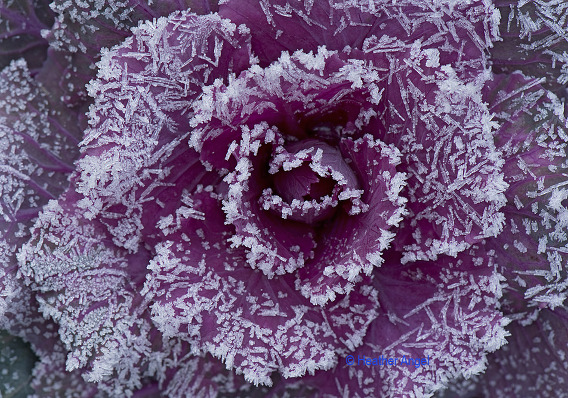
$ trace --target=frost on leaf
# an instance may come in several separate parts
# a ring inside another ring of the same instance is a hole
[[[487,81],[485,51],[494,37],[496,14],[487,2],[310,2],[242,2],[242,11],[234,12],[234,1],[224,2],[220,16],[177,12],[164,19],[141,3],[96,2],[93,7],[72,0],[52,4],[59,17],[47,38],[67,52],[88,52],[120,37],[142,12],[154,19],[133,28],[133,35],[101,56],[98,77],[87,88],[96,101],[89,110],[90,128],[86,131],[71,188],[44,208],[28,244],[20,251],[20,274],[36,292],[43,314],[56,321],[67,353],[66,368],[78,372],[110,396],[131,396],[142,388],[151,394],[160,390],[172,397],[190,393],[197,396],[235,393],[241,380],[221,371],[211,355],[253,384],[271,385],[273,371],[291,379],[330,369],[335,383],[318,383],[336,395],[418,394],[432,392],[448,378],[481,370],[484,352],[498,347],[503,342],[500,315],[495,309],[500,277],[493,273],[492,256],[479,256],[477,243],[502,231],[504,194],[503,162],[493,143],[494,124],[479,91]],[[437,366],[430,369],[374,369],[369,377],[345,368],[343,358],[361,345],[378,354],[431,355]],[[50,53],[47,63],[57,63],[74,79],[78,70],[68,69],[75,56]],[[399,255],[387,250],[397,232]],[[516,240],[513,246],[522,253],[527,244]]]
[[[321,396],[346,396],[360,398],[372,396],[414,398],[428,396],[445,385],[449,379],[462,375],[469,377],[484,370],[487,352],[495,351],[504,344],[507,333],[502,327],[507,323],[496,308],[501,292],[502,277],[494,271],[493,253],[488,253],[481,247],[473,246],[456,257],[441,256],[435,261],[424,262],[420,261],[407,265],[400,265],[400,256],[392,252],[375,276],[374,285],[379,294],[379,316],[372,322],[361,346],[349,353],[343,354],[335,368],[327,372],[319,372],[313,377],[305,377],[299,385],[315,386]],[[352,354],[356,362],[362,356],[374,358],[386,357],[399,358],[396,366],[346,365],[346,354]],[[403,357],[410,358],[429,358],[429,365],[416,366],[414,362],[400,364]]]
[[[24,59],[13,62],[0,73],[0,176],[1,194],[0,209],[2,216],[0,224],[0,272],[2,303],[0,307],[2,328],[30,343],[33,350],[40,358],[33,371],[31,383],[38,396],[84,397],[92,395],[96,387],[87,385],[78,372],[66,373],[63,359],[66,351],[59,340],[58,328],[52,320],[44,318],[38,308],[35,293],[16,278],[17,267],[16,254],[20,246],[30,238],[29,230],[43,205],[60,194],[68,184],[67,177],[73,169],[72,162],[78,154],[77,144],[80,133],[72,124],[76,117],[74,112],[60,113],[61,105],[57,99],[44,95],[44,88],[31,77]],[[41,368],[46,362],[50,364],[49,380],[54,382],[51,389],[45,385]]]
[[[18,293],[17,300],[12,301],[2,322],[2,328],[8,330],[10,334],[19,336],[30,345],[37,357],[30,378],[24,380],[25,385],[29,385],[35,393],[29,396],[34,398],[39,397],[83,398],[108,397],[95,384],[89,383],[84,380],[80,371],[76,370],[70,372],[66,370],[65,361],[67,352],[59,336],[59,328],[53,320],[44,317],[38,307],[35,293],[29,288],[22,286]],[[22,359],[18,354],[17,359],[20,363]],[[12,373],[8,376],[13,378]]]
[[[507,219],[506,226],[497,241],[488,240],[487,245],[496,251],[496,262],[509,282],[505,294],[507,311],[513,313],[529,313],[544,308],[554,308],[562,305],[568,293],[566,267],[568,244],[566,233],[568,211],[566,203],[568,178],[566,158],[566,122],[563,116],[563,107],[556,97],[542,88],[539,80],[526,78],[520,72],[507,76],[498,74],[492,83],[487,86],[485,97],[492,105],[492,110],[502,125],[496,137],[496,144],[502,150],[505,161],[504,171],[510,187],[506,192],[508,202],[503,211]]]
[[[568,340],[567,320],[568,315],[563,307],[552,310],[546,309],[540,312],[536,321],[529,325],[513,322],[508,328],[511,334],[507,339],[508,343],[494,353],[488,355],[488,363],[486,371],[467,380],[461,380],[451,383],[448,389],[437,398],[460,398],[466,396],[489,396],[497,398],[505,398],[517,396],[533,396],[541,398],[557,398],[568,390],[568,367],[566,363]]]
[[[43,93],[41,86],[37,85],[30,76],[25,60],[21,59],[13,62],[0,72],[0,231],[0,297],[0,316],[7,310],[11,313],[8,317],[22,316],[27,305],[24,300],[29,295],[24,292],[20,282],[15,279],[16,271],[16,261],[15,254],[19,246],[29,238],[29,229],[42,206],[62,192],[67,184],[67,177],[72,169],[72,161],[77,154],[76,141],[76,132],[67,130],[60,124],[61,120],[53,110],[54,106]]]
[[[542,77],[547,79],[541,84],[561,98],[566,96],[566,85],[568,81],[568,37],[566,33],[568,26],[568,6],[564,1],[548,0],[527,1],[507,0],[500,0],[495,2],[501,14],[500,32],[503,39],[496,43],[491,55],[493,62],[493,69],[498,73],[511,73],[516,70],[521,71],[527,76]]]
[[[402,229],[400,236],[405,244],[403,261],[434,259],[440,254],[454,255],[483,238],[497,236],[503,228],[504,216],[498,211],[505,203],[504,189],[508,188],[501,169],[503,162],[493,143],[493,137],[495,125],[481,96],[481,89],[487,77],[481,74],[478,81],[466,84],[459,80],[451,66],[445,65],[432,83],[437,88],[432,91],[420,91],[411,87],[421,80],[414,69],[408,68],[400,78],[393,95],[392,104],[403,102],[411,110],[411,115],[397,111],[390,120],[391,133],[400,130],[396,135],[388,134],[385,143],[396,139],[398,149],[403,153],[402,170],[408,174],[409,217]],[[428,60],[422,59],[419,64],[425,64]]]
[[[53,22],[53,13],[49,10],[49,0],[2,0],[0,3],[0,69],[9,65],[11,61],[21,58],[25,59],[32,70],[41,66],[44,60],[48,44],[46,40],[41,37],[41,31],[50,27]]]
[[[393,49],[402,50],[404,46],[419,41],[427,41],[429,49],[438,51],[440,64],[452,64],[463,78],[474,76],[486,65],[485,51],[497,36],[498,11],[487,1],[447,2],[432,0],[423,1],[415,0],[392,1],[388,0],[355,2],[346,0],[322,1],[282,0],[227,0],[220,5],[219,14],[237,23],[243,23],[251,28],[253,53],[258,56],[261,66],[266,66],[278,58],[282,51],[316,51],[320,45],[338,51],[364,48],[364,42],[375,35],[382,41],[380,47],[387,52]],[[430,64],[436,65],[436,57],[432,51]]]
[[[188,10],[200,14],[207,14],[217,10],[216,1],[173,1],[167,0],[153,1],[120,0],[84,1],[78,0],[64,1],[56,0],[45,6],[51,19],[46,25],[38,27],[34,19],[28,17],[26,23],[32,26],[37,40],[50,45],[47,64],[52,71],[61,71],[58,75],[51,75],[51,79],[44,80],[45,84],[50,86],[50,92],[55,96],[61,94],[66,104],[73,107],[86,107],[91,101],[87,94],[85,87],[91,79],[95,78],[96,72],[95,63],[99,61],[106,48],[111,48],[132,35],[131,30],[144,21],[166,16],[177,10]]]
[[[96,385],[85,381],[82,377],[79,371],[68,372],[65,368],[66,351],[60,341],[53,339],[49,342],[53,343],[51,352],[43,352],[33,370],[33,378],[29,383],[36,393],[30,397],[43,397],[80,398],[103,398],[109,396],[99,390]],[[54,337],[59,337],[56,332]]]
[[[155,226],[154,210],[165,206],[163,202],[155,202],[153,198],[167,187],[180,194],[185,185],[199,180],[199,172],[191,168],[197,157],[187,146],[191,102],[199,95],[203,85],[248,65],[249,55],[246,38],[235,25],[214,15],[199,16],[189,13],[176,13],[169,17],[146,23],[134,30],[134,35],[105,56],[99,64],[98,79],[90,84],[90,93],[97,98],[89,113],[91,127],[86,133],[82,145],[83,154],[78,163],[80,175],[76,190],[84,196],[77,205],[86,210],[86,217],[103,219],[116,244],[135,252],[143,235],[149,235]]]
[[[147,393],[148,398],[157,396],[158,390],[164,396],[173,398],[192,397],[201,397],[206,398],[252,396],[252,385],[245,382],[242,377],[227,369],[224,364],[208,355],[194,356],[187,355],[187,344],[181,340],[172,339],[169,348],[169,355],[163,364],[168,367],[167,378],[161,389]],[[141,394],[141,398],[147,396]]]
[[[51,201],[45,206],[36,223],[32,238],[19,254],[20,272],[37,291],[41,311],[58,323],[61,340],[69,352],[65,368],[70,371],[88,366],[85,376],[86,381],[99,382],[114,377],[115,388],[127,395],[140,386],[143,373],[140,368],[152,351],[149,339],[150,324],[142,315],[144,309],[135,293],[135,285],[129,271],[134,274],[143,270],[144,253],[127,258],[125,253],[119,249],[114,248],[103,228],[98,222],[89,223],[75,206],[72,199],[75,194],[70,191],[58,201]]]
[[[227,367],[243,374],[250,383],[271,385],[270,373],[278,370],[285,378],[302,376],[318,369],[329,369],[336,363],[338,354],[360,345],[366,329],[376,313],[376,291],[364,282],[351,294],[326,307],[314,306],[295,289],[293,277],[287,276],[269,279],[261,272],[244,265],[246,259],[243,249],[233,249],[226,244],[232,230],[224,224],[224,217],[218,197],[207,190],[198,189],[192,197],[196,209],[207,215],[206,219],[190,218],[183,220],[181,230],[171,234],[156,248],[157,254],[151,262],[143,294],[152,301],[152,319],[166,337],[177,337],[189,342],[195,352],[207,351],[224,362]]]
[[[352,204],[348,211],[337,215],[333,222],[323,233],[319,240],[320,246],[313,260],[297,272],[296,287],[315,304],[321,304],[334,299],[336,294],[347,294],[359,280],[361,275],[371,275],[375,267],[379,267],[383,262],[383,252],[388,248],[396,233],[396,228],[406,212],[404,206],[406,198],[399,196],[406,183],[406,174],[397,172],[396,167],[400,161],[400,152],[393,147],[373,139],[369,134],[357,140],[342,139],[340,146],[346,157],[351,160],[351,167],[355,173],[361,177],[363,194],[361,198],[364,204],[361,209]]]
[[[136,396],[146,390],[164,392],[172,397],[182,397],[181,387],[191,382],[194,391],[213,397],[220,391],[234,391],[244,384],[242,380],[227,373],[220,364],[211,358],[192,356],[201,352],[191,351],[187,343],[179,339],[163,339],[161,333],[153,326],[147,302],[140,294],[150,254],[142,249],[133,255],[114,245],[105,227],[100,222],[87,220],[82,209],[76,208],[77,194],[71,190],[45,206],[36,223],[32,238],[19,254],[20,272],[35,290],[44,316],[52,318],[58,324],[58,331],[64,350],[55,344],[56,351],[44,350],[40,352],[45,360],[37,367],[37,388],[46,393],[56,391],[59,384],[49,385],[55,380],[72,383],[82,380],[93,383],[91,387],[84,387],[85,391],[99,391],[107,396]],[[61,372],[62,366],[69,373],[68,379]],[[70,396],[77,391],[69,386]],[[49,358],[59,361],[50,365]],[[204,377],[213,372],[216,377]]]
[[[86,52],[112,46],[127,38],[130,34],[130,29],[136,26],[138,21],[143,21],[168,15],[177,10],[189,10],[201,14],[205,14],[216,11],[217,7],[216,1],[198,1],[190,0],[176,1],[168,0],[156,1],[116,0],[88,1],[76,0],[67,1],[57,0],[50,4],[51,9],[58,15],[53,27],[44,33],[53,48],[67,52]]]
[[[407,252],[402,261],[434,259],[440,254],[455,255],[483,238],[497,236],[503,225],[503,215],[498,211],[505,203],[503,192],[506,188],[501,171],[502,161],[492,142],[494,126],[486,106],[481,99],[480,91],[488,76],[484,71],[487,61],[484,53],[495,39],[498,16],[495,9],[486,2],[453,3],[408,1],[371,3],[278,1],[246,2],[247,7],[242,8],[242,2],[228,1],[220,6],[220,14],[251,26],[252,50],[259,59],[259,65],[264,66],[276,61],[281,51],[300,47],[307,53],[324,44],[328,50],[338,50],[341,57],[357,59],[360,65],[372,65],[377,77],[373,81],[378,89],[374,97],[378,102],[355,126],[387,144],[393,144],[402,154],[400,171],[406,172],[409,216],[398,241],[398,248]],[[354,69],[349,77],[357,77]],[[358,84],[368,85],[367,80]]]

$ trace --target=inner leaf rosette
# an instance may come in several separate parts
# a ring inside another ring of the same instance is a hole
[[[219,81],[204,89],[204,95],[194,105],[195,115],[191,122],[194,127],[190,143],[200,154],[200,158],[205,165],[218,169],[226,184],[226,197],[222,201],[227,223],[233,225],[236,233],[229,238],[233,248],[244,247],[248,263],[253,269],[261,269],[268,278],[296,272],[296,287],[315,304],[322,304],[350,291],[361,273],[370,274],[374,265],[380,265],[382,251],[387,248],[394,235],[389,229],[398,224],[404,214],[405,198],[398,196],[405,183],[406,174],[397,172],[396,167],[400,162],[400,151],[374,138],[385,128],[374,116],[381,110],[384,85],[375,69],[360,62],[343,60],[337,53],[320,48],[316,54],[299,52],[290,55],[283,53],[280,59],[267,68],[252,67],[225,85]]]

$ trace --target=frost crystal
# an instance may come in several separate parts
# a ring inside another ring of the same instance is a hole
[[[195,12],[205,14],[216,10],[216,2],[187,0],[176,2],[168,0],[163,0],[159,2],[149,1],[117,0],[101,0],[93,1],[71,0],[64,1],[56,0],[50,4],[50,8],[57,14],[55,25],[44,33],[53,48],[73,52],[86,52],[90,49],[95,48],[99,49],[115,44],[129,36],[131,28],[135,26],[137,21],[142,21],[169,14],[177,10],[189,9]]]
[[[33,69],[40,67],[45,59],[46,51],[48,43],[41,37],[41,31],[50,27],[53,22],[53,15],[50,11],[48,5],[48,1],[18,0],[1,0],[0,5],[0,68],[1,69],[9,65],[11,61],[24,58],[32,70]]]
[[[398,246],[406,252],[403,262],[435,258],[440,254],[455,255],[482,238],[497,235],[503,227],[504,217],[498,210],[506,203],[503,193],[506,188],[501,171],[502,161],[492,142],[494,123],[480,95],[480,90],[488,76],[483,69],[485,62],[484,50],[489,46],[498,17],[485,2],[476,2],[472,5],[408,1],[392,3],[387,1],[362,4],[346,2],[322,3],[308,3],[297,1],[245,2],[234,0],[220,6],[220,13],[236,21],[252,24],[252,50],[260,56],[260,65],[276,58],[276,51],[299,45],[305,52],[314,51],[321,45],[356,60],[356,65],[372,64],[371,75],[358,72],[352,67],[344,72],[352,81],[352,87],[367,87],[371,93],[369,102],[373,107],[367,111],[361,109],[358,120],[352,121],[357,128],[367,130],[387,144],[393,144],[402,152],[401,170],[407,174],[409,221],[405,223]],[[479,36],[477,30],[482,23],[493,27],[484,36]],[[251,4],[249,14],[236,10],[244,3]],[[370,34],[378,26],[388,26],[384,33]],[[422,240],[416,241],[413,232],[420,229]],[[440,17],[453,28],[447,29],[440,24]],[[460,37],[474,37],[464,45]],[[254,8],[264,19],[253,13]]]
[[[162,381],[167,380],[165,371],[182,366],[188,369],[189,363],[170,360],[170,364],[160,364],[167,356],[187,354],[188,346],[174,353],[169,342],[163,343],[148,317],[147,306],[139,294],[143,287],[136,284],[144,281],[143,271],[149,258],[129,234],[135,234],[141,224],[128,213],[119,218],[117,209],[107,210],[113,201],[94,190],[83,196],[78,193],[84,185],[77,183],[77,174],[73,179],[72,188],[56,202],[50,202],[36,223],[35,235],[19,256],[23,265],[20,271],[39,291],[38,299],[44,313],[59,322],[62,341],[70,352],[67,358],[67,369],[89,368],[84,375],[87,380],[99,383],[100,388],[114,395],[130,395],[142,386],[143,377],[153,376]],[[193,74],[210,72],[190,69],[182,80],[180,96],[188,96],[190,87],[195,88],[203,78],[188,79]],[[85,174],[90,175],[89,156],[83,156],[78,165],[85,165]],[[99,104],[102,116],[107,109],[114,112],[118,100],[114,99],[113,107]],[[135,107],[129,106],[128,112],[132,112],[137,123],[146,116],[135,112]],[[87,134],[85,141],[93,148],[95,139]],[[151,183],[149,189],[165,186],[164,182]],[[99,160],[108,167],[114,166],[102,156]],[[141,102],[139,110],[146,113],[146,102]],[[147,201],[148,188],[142,192],[142,198]],[[108,147],[110,135],[100,144]],[[220,43],[213,41],[215,55]],[[164,178],[170,174],[166,171],[159,174]],[[137,252],[130,256],[126,249]],[[134,191],[130,200],[137,200]],[[213,395],[218,386],[212,386]],[[198,40],[189,44],[199,45]],[[154,353],[152,347],[160,347]],[[192,31],[193,37],[200,32]],[[110,188],[103,192],[114,192]],[[198,61],[208,63],[208,59]]]
[[[500,243],[488,241],[488,246],[496,248],[498,262],[507,278],[512,281],[507,293],[512,311],[527,311],[525,299],[534,310],[547,307],[553,309],[563,303],[567,294],[565,263],[568,240],[565,231],[568,212],[565,205],[566,191],[566,122],[562,115],[560,102],[551,94],[547,94],[538,80],[526,78],[519,72],[508,78],[499,75],[487,89],[487,98],[491,100],[497,116],[505,121],[496,144],[501,147],[507,158],[505,165],[507,180],[512,186],[505,194],[517,205],[509,205],[503,210],[509,221],[500,238]],[[511,94],[504,96],[497,91],[506,83]]]
[[[1,282],[3,286],[0,302],[0,317],[7,310],[17,312],[17,306],[21,305],[19,295],[25,295],[15,278],[16,251],[29,237],[29,229],[42,206],[61,193],[66,185],[67,174],[72,171],[71,162],[77,154],[75,144],[77,139],[59,124],[62,120],[56,117],[53,106],[43,94],[40,86],[31,78],[25,61],[23,59],[13,62],[0,72],[0,146],[2,150],[0,154],[0,184],[1,188],[0,217],[1,238],[0,243],[0,266]]]
[[[519,395],[529,394],[543,398],[555,398],[562,395],[566,388],[567,375],[566,358],[567,335],[565,319],[567,315],[565,309],[543,310],[538,321],[531,325],[521,325],[515,322],[510,328],[512,335],[509,339],[509,343],[500,350],[488,356],[489,364],[485,374],[476,376],[469,380],[461,380],[453,384],[442,398],[449,398],[476,395],[504,398]]]

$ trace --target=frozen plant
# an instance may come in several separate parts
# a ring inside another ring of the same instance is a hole
[[[30,385],[37,396],[76,397],[228,397],[232,396],[425,397],[444,389],[505,397],[531,390],[543,398],[562,391],[565,341],[567,182],[563,93],[566,7],[557,2],[438,1],[434,0],[310,1],[225,0],[220,4],[198,1],[149,3],[126,1],[0,2],[0,52],[6,60],[0,73],[0,178],[2,182],[0,260],[0,321],[4,329],[30,343],[37,358]],[[366,366],[348,358],[414,358],[392,366]],[[525,367],[518,368],[524,338],[534,349]],[[542,60],[543,42],[534,42],[536,36],[555,42]],[[533,364],[543,359],[552,365],[544,370]],[[543,68],[524,67],[536,59]]]

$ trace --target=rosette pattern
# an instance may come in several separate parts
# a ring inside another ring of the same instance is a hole
[[[495,250],[483,254],[485,240],[499,235],[505,224],[505,161],[493,142],[496,125],[481,93],[488,79],[486,52],[495,37],[498,17],[488,1],[447,3],[429,2],[261,2],[227,0],[215,14],[197,15],[187,10],[140,24],[123,43],[104,53],[88,92],[95,100],[88,113],[90,126],[85,132],[69,189],[45,207],[36,223],[31,240],[20,252],[20,274],[37,293],[42,312],[55,320],[68,353],[67,370],[81,370],[88,381],[97,382],[113,396],[130,395],[153,379],[169,396],[184,396],[185,377],[200,394],[235,393],[243,382],[226,371],[208,382],[198,374],[214,371],[219,364],[207,365],[213,355],[251,384],[271,386],[277,372],[284,378],[272,389],[274,394],[312,384],[321,395],[419,396],[433,392],[450,378],[481,371],[487,353],[504,343],[503,321],[496,302],[501,295],[501,277],[494,264]],[[393,368],[357,370],[344,364],[344,357],[361,349],[370,354],[430,356],[433,366],[419,369]],[[335,383],[322,381],[331,374]]]

